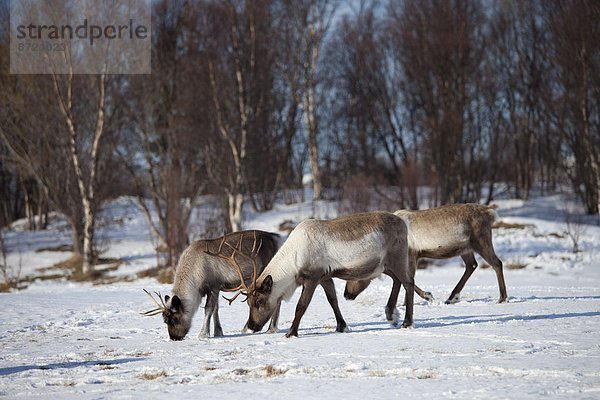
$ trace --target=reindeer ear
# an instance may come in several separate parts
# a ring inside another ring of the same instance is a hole
[[[259,289],[257,290],[261,293],[267,294],[271,292],[272,287],[273,283],[273,280],[271,275],[267,275],[267,276],[263,281]]]
[[[183,306],[181,301],[179,297],[175,295],[176,296],[173,296],[171,303],[171,308],[175,310],[176,311],[183,311]]]

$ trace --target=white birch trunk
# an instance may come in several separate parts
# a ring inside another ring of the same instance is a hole
[[[69,148],[79,190],[84,219],[82,258],[82,276],[88,276],[92,271],[95,257],[94,250],[95,213],[94,208],[99,146],[103,134],[105,93],[105,74],[99,75],[99,92],[96,121],[90,157],[90,173],[87,186],[81,162],[81,155],[78,148],[78,135],[72,113],[72,86],[73,76],[72,67],[67,77],[66,96],[62,97],[56,76],[52,76],[60,108],[67,126],[69,135]]]
[[[240,193],[230,193],[227,195],[228,199],[228,214],[232,232],[238,231],[242,229],[242,217],[243,199],[243,195]]]
[[[314,22],[310,22],[308,29],[307,47],[309,45],[309,53],[305,62],[305,86],[303,106],[304,116],[307,128],[308,135],[309,157],[312,177],[313,191],[313,200],[321,199],[322,195],[322,190],[321,177],[318,159],[318,139],[317,141],[318,128],[316,118],[315,101],[316,71],[319,55],[319,48],[322,37],[315,32],[315,26]]]
[[[321,178],[318,157],[318,151],[317,130],[314,111],[314,98],[311,90],[308,90],[305,101],[305,118],[308,130],[308,141],[310,165],[312,177],[313,191],[313,200],[318,200],[322,198],[321,190],[322,192]]]
[[[245,85],[239,46],[239,33],[234,23],[231,28],[231,34],[233,49],[236,54],[234,57],[235,75],[237,90],[237,103],[240,120],[239,125],[240,134],[237,140],[231,132],[231,128],[224,117],[218,95],[217,81],[213,63],[209,62],[209,71],[212,93],[212,97],[216,112],[217,126],[222,137],[228,144],[233,159],[235,176],[230,179],[230,185],[226,190],[228,202],[228,215],[231,228],[234,232],[241,229],[242,221],[243,194],[242,189],[244,181],[244,177],[243,164],[246,157],[246,153],[248,134],[248,120],[249,114],[245,92]],[[251,60],[251,68],[254,68],[254,57]],[[251,32],[253,32],[253,25],[250,26]],[[253,33],[252,40],[255,40]],[[231,9],[232,14],[235,11]]]

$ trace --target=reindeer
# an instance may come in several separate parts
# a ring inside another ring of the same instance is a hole
[[[393,213],[407,221],[408,229],[409,262],[411,274],[414,276],[419,258],[445,259],[460,255],[465,264],[465,272],[447,299],[445,304],[451,304],[459,301],[461,291],[478,265],[473,254],[476,252],[491,265],[496,274],[500,293],[499,303],[507,302],[507,293],[503,273],[503,267],[502,263],[495,253],[492,242],[492,226],[497,217],[494,207],[476,204],[457,204],[419,211],[399,210]],[[370,280],[347,281],[344,294],[345,299],[353,300],[369,285]],[[415,286],[415,290],[419,296],[427,300],[434,300],[432,295]],[[389,301],[395,303],[400,287],[395,281]]]
[[[414,280],[408,265],[407,232],[406,225],[402,219],[388,212],[372,212],[352,215],[331,220],[304,220],[292,232],[287,240],[255,281],[240,291],[247,296],[249,308],[248,328],[255,332],[260,331],[266,322],[278,308],[282,300],[289,300],[298,286],[302,286],[302,291],[291,327],[286,336],[298,336],[298,327],[316,289],[319,284],[323,287],[328,301],[333,310],[337,323],[336,332],[347,332],[348,328],[339,308],[332,278],[348,280],[370,279],[384,273],[388,274],[394,282],[405,287],[407,294],[406,312],[402,327],[411,327],[413,322],[413,308]],[[388,304],[386,315],[392,324],[398,324],[396,304]]]
[[[200,337],[209,337],[211,316],[214,322],[214,337],[224,336],[218,314],[219,291],[232,292],[246,286],[245,280],[255,280],[257,275],[272,258],[279,247],[279,234],[254,230],[236,232],[214,239],[195,241],[186,248],[180,257],[171,296],[162,297],[157,291],[158,302],[148,291],[144,290],[158,307],[142,314],[147,316],[151,316],[162,313],[171,340],[182,340],[190,330],[193,318],[199,307],[202,298],[206,296],[205,315]],[[227,258],[235,258],[237,254],[250,256],[252,263],[245,260],[241,265],[236,262],[236,268],[232,268]],[[269,332],[276,332],[279,313],[279,305],[275,305]],[[224,255],[225,259],[214,257],[216,253]],[[226,298],[230,304],[237,296]]]

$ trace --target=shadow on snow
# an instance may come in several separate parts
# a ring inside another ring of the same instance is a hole
[[[507,314],[501,315],[479,316],[452,316],[435,319],[438,321],[432,322],[425,322],[417,325],[420,328],[431,328],[461,325],[475,324],[494,323],[499,323],[515,321],[551,320],[556,319],[590,317],[600,316],[600,312],[582,312],[580,313],[546,314],[540,315],[511,315]]]
[[[0,368],[0,376],[5,376],[17,373],[33,370],[43,370],[68,369],[82,367],[104,366],[122,364],[132,362],[141,361],[146,358],[120,358],[122,359],[106,360],[85,361],[57,363],[42,365],[27,365],[11,367]]]

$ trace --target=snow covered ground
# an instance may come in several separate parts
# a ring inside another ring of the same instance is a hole
[[[243,334],[239,332],[247,317],[247,306],[237,300],[231,307],[221,300],[220,316],[226,337],[198,339],[203,309],[199,310],[190,333],[183,342],[170,342],[161,317],[144,317],[139,314],[153,307],[141,288],[170,292],[170,287],[149,279],[98,286],[61,280],[36,281],[23,291],[0,294],[0,397],[15,398],[89,399],[106,398],[219,398],[236,399],[259,398],[317,398],[322,399],[403,398],[536,399],[541,398],[600,399],[600,228],[593,218],[581,219],[580,253],[571,253],[572,243],[564,234],[563,197],[553,196],[526,202],[511,200],[496,201],[502,222],[524,224],[523,228],[495,229],[494,243],[499,257],[504,261],[509,303],[497,305],[498,289],[495,275],[490,268],[479,268],[463,290],[461,303],[449,305],[443,303],[463,272],[460,258],[436,263],[416,273],[418,286],[433,292],[437,300],[430,304],[416,297],[414,329],[394,329],[386,323],[383,309],[392,283],[387,277],[376,281],[353,302],[343,300],[343,282],[336,281],[342,311],[352,332],[335,334],[335,320],[321,288],[317,292],[300,326],[300,338],[287,339],[282,335],[290,326],[299,292],[282,307],[279,334]],[[119,223],[102,228],[109,247],[106,257],[121,257],[125,262],[114,275],[130,275],[155,263],[153,247],[142,217],[125,198],[111,204],[111,214]],[[12,251],[9,263],[22,265],[22,275],[43,274],[38,269],[68,258],[69,254],[45,251],[36,254],[35,249],[69,243],[69,234],[59,222],[46,232],[9,232],[7,239]],[[246,227],[274,230],[283,219],[299,220],[315,213],[321,216],[335,217],[336,206],[325,202],[315,209],[308,204],[281,206],[269,213],[250,215]]]

